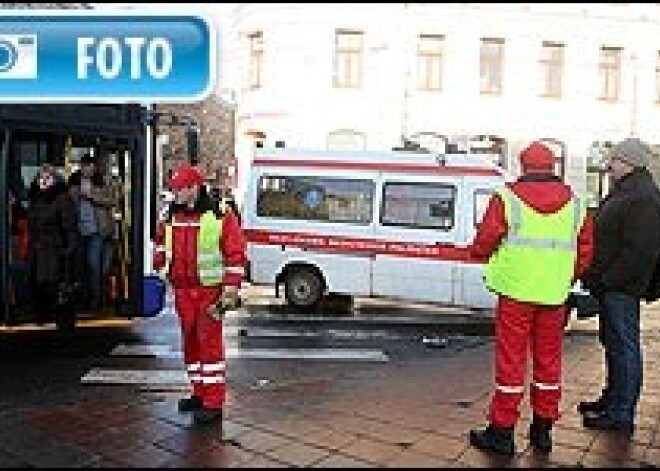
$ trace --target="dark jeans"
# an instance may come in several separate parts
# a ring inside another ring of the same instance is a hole
[[[101,306],[106,284],[106,277],[110,269],[112,258],[112,241],[104,238],[97,234],[82,237],[82,249],[81,253],[83,260],[82,266],[86,268],[87,272],[83,271],[81,275],[81,280],[85,294],[85,299],[86,303],[89,308],[96,309]]]
[[[643,378],[643,364],[640,340],[640,303],[639,299],[620,292],[606,292],[602,299],[602,309],[600,317],[600,340],[605,350],[606,372],[606,385],[602,395],[608,406],[607,413],[612,419],[627,423],[633,423],[641,391]]]

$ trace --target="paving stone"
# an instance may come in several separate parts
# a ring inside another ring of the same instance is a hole
[[[289,464],[294,467],[308,467],[328,456],[330,452],[327,450],[295,442],[291,442],[282,446],[267,452],[266,455],[279,461]]]
[[[313,467],[318,468],[367,468],[374,467],[373,464],[362,461],[349,457],[337,454],[333,454],[328,457],[316,463]]]
[[[385,465],[389,459],[401,452],[400,448],[393,445],[375,441],[367,438],[358,438],[358,439],[340,450],[341,453],[361,460],[380,465]]]
[[[394,457],[384,465],[388,468],[404,468],[408,469],[413,468],[443,468],[448,467],[451,463],[435,456],[428,455],[412,451],[414,450],[407,450]]]
[[[138,448],[134,448],[125,450],[118,451],[107,456],[109,458],[127,466],[141,468],[147,467],[151,468],[155,467],[159,467],[172,460],[175,455],[172,453],[150,444],[144,444]]]
[[[285,445],[291,443],[291,440],[272,433],[267,433],[259,430],[253,429],[241,435],[235,439],[239,444],[241,448],[255,452],[263,453],[265,452]]]
[[[410,452],[417,452],[426,454],[449,461],[453,461],[462,455],[469,445],[467,440],[460,440],[437,434],[428,434],[410,448]]]

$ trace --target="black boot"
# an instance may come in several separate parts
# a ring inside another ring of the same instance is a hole
[[[202,399],[199,397],[193,395],[192,397],[180,399],[178,403],[178,411],[183,413],[188,412],[193,412],[202,408]]]
[[[491,451],[509,456],[513,456],[515,452],[514,437],[514,427],[508,427],[506,428],[489,425],[485,430],[470,430],[470,444],[481,450]]]
[[[581,415],[592,414],[600,414],[604,412],[607,408],[607,402],[602,396],[596,400],[591,402],[585,401],[580,402],[577,407],[578,411]]]
[[[531,443],[535,450],[545,453],[550,453],[552,446],[551,429],[552,431],[552,421],[538,416],[534,415],[529,431],[529,438]]]
[[[193,412],[194,422],[199,425],[208,425],[216,423],[217,424],[222,425],[223,414],[223,410],[221,408],[217,409],[212,409],[203,407]]]

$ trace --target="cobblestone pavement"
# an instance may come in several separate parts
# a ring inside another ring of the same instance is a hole
[[[222,431],[216,428],[200,429],[192,426],[190,417],[176,412],[176,401],[184,395],[183,391],[130,394],[107,394],[49,408],[28,407],[0,412],[0,466],[69,467],[517,467],[639,467],[660,465],[660,369],[660,308],[645,309],[643,335],[645,362],[645,381],[634,438],[626,440],[614,433],[584,430],[574,406],[581,400],[597,397],[603,380],[603,357],[597,338],[595,321],[585,321],[566,335],[562,416],[554,429],[554,451],[543,457],[530,450],[526,434],[530,414],[526,396],[522,419],[516,432],[517,455],[512,459],[498,458],[469,447],[466,435],[471,428],[484,426],[492,382],[493,343],[488,342],[441,359],[427,358],[377,364],[330,377],[321,374],[271,383],[266,387],[230,383]]]

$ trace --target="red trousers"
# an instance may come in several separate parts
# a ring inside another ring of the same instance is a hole
[[[225,400],[225,365],[222,321],[213,320],[207,313],[207,309],[218,300],[220,293],[220,288],[198,287],[200,288],[175,288],[175,305],[180,321],[184,354],[184,360],[194,395],[201,398],[205,407],[212,409],[222,408]]]
[[[562,347],[566,306],[544,306],[516,301],[500,295],[497,308],[495,329],[496,341],[496,383],[490,409],[490,421],[493,425],[501,427],[513,427],[519,418],[519,406],[524,395],[528,348],[531,340],[533,366],[533,380],[530,386],[532,411],[539,417],[556,421],[559,417],[559,408],[561,393]]]

